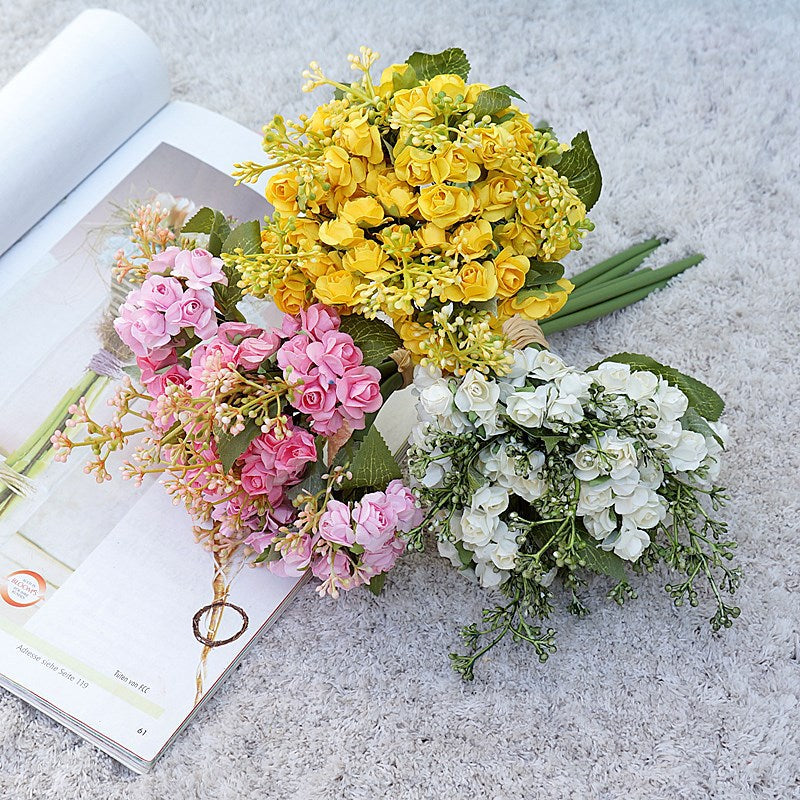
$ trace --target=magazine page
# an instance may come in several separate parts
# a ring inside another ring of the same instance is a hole
[[[83,12],[0,91],[0,212],[4,224],[0,230],[0,253],[4,252],[161,108],[169,99],[169,81],[163,57],[151,39],[128,18],[108,10],[92,9]]]
[[[278,578],[267,570],[244,568],[240,559],[221,565],[193,539],[191,521],[184,509],[175,506],[155,479],[144,491],[118,478],[101,486],[83,472],[81,458],[55,463],[49,437],[70,418],[69,407],[83,395],[98,415],[113,413],[107,404],[115,383],[96,356],[116,345],[111,319],[119,303],[119,286],[110,278],[115,252],[128,243],[123,234],[131,201],[157,201],[183,217],[205,203],[243,220],[259,218],[269,209],[263,197],[248,187],[235,187],[227,171],[235,158],[253,156],[260,137],[231,122],[193,106],[172,103],[159,114],[0,260],[0,335],[15,346],[2,351],[4,381],[0,388],[0,507],[0,682],[95,742],[134,769],[145,770],[297,588],[298,580]],[[269,309],[259,321],[269,323]]]

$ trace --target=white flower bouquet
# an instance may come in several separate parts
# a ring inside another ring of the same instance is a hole
[[[410,536],[411,548],[421,549],[424,529],[436,531],[440,553],[485,588],[497,587],[507,600],[484,613],[482,625],[470,625],[461,632],[470,652],[450,655],[455,669],[471,680],[475,662],[509,632],[514,639],[529,641],[542,662],[555,650],[554,631],[540,624],[551,612],[557,579],[566,587],[570,611],[582,617],[588,610],[578,593],[592,572],[615,580],[608,596],[620,603],[635,595],[629,579],[662,561],[682,577],[665,587],[676,604],[698,605],[697,579],[708,580],[717,606],[710,622],[715,630],[730,626],[740,610],[726,602],[723,594],[735,592],[740,580],[739,568],[728,566],[736,543],[726,540],[726,525],[711,515],[725,500],[724,490],[716,485],[726,430],[718,421],[724,405],[718,395],[704,384],[643,356],[621,353],[585,371],[571,368],[549,351],[530,348],[515,351],[512,371],[503,377],[489,377],[473,369],[460,379],[418,367],[415,381],[419,418],[409,452],[409,469],[428,517]]]

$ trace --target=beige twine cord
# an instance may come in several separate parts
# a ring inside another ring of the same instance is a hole
[[[503,331],[515,347],[521,349],[535,343],[549,350],[549,345],[539,325],[536,321],[525,319],[519,315],[515,315],[506,321],[503,325]]]
[[[414,364],[410,352],[403,348],[398,348],[389,357],[397,363],[398,373],[403,377],[403,388],[409,386],[413,382]]]

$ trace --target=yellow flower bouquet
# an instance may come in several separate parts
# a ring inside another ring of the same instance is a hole
[[[315,62],[304,74],[306,91],[330,85],[334,98],[293,123],[277,116],[263,128],[267,164],[237,163],[234,175],[239,182],[255,183],[271,170],[265,192],[276,211],[261,228],[260,248],[225,254],[226,262],[239,271],[243,292],[259,297],[271,296],[282,311],[295,314],[316,301],[336,308],[341,313],[390,319],[415,361],[461,376],[470,369],[503,373],[511,360],[504,324],[515,315],[532,322],[562,312],[561,329],[591,318],[592,309],[627,294],[624,276],[597,291],[609,273],[603,268],[581,289],[580,318],[564,307],[574,287],[558,260],[580,247],[582,239],[594,226],[586,216],[601,192],[601,174],[586,132],[579,133],[569,145],[559,142],[548,125],[535,123],[512,102],[522,97],[509,87],[468,82],[469,64],[463,51],[455,47],[435,55],[415,52],[406,62],[387,66],[376,83],[370,73],[378,55],[365,47],[349,61],[361,77],[349,84],[328,79]],[[614,261],[617,277],[637,267],[657,243],[637,249],[634,260]]]

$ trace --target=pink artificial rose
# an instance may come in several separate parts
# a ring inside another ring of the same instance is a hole
[[[164,275],[167,271],[171,270],[175,263],[175,259],[178,253],[182,251],[176,246],[170,246],[163,251],[155,255],[148,265],[148,273],[152,275]]]
[[[244,491],[251,496],[257,496],[266,495],[268,502],[274,507],[280,504],[283,499],[283,483],[277,480],[274,469],[260,457],[261,453],[251,445],[244,457],[244,461],[241,471],[241,484]]]
[[[318,418],[323,419],[329,418],[336,404],[336,391],[334,382],[323,381],[321,374],[310,377],[306,377],[303,382],[293,390],[291,403],[298,410],[309,415],[314,419]]]
[[[406,533],[421,524],[424,518],[424,514],[417,504],[415,496],[400,480],[393,480],[388,485],[385,491],[387,499],[397,515],[398,521],[398,529]]]
[[[314,437],[309,431],[299,427],[292,427],[284,439],[277,441],[274,451],[275,455],[274,466],[277,478],[283,483],[295,482],[303,471],[306,464],[317,461],[317,451]]]
[[[295,336],[283,343],[277,353],[277,363],[283,372],[285,381],[297,382],[308,376],[314,365],[306,352],[310,340],[303,334]]]
[[[213,256],[208,251],[201,248],[197,248],[191,251],[183,250],[175,256],[172,275],[184,278],[189,288],[198,290],[208,288],[216,282],[226,286],[228,282],[222,268],[223,264],[222,260]]]
[[[321,412],[312,418],[312,430],[316,433],[326,437],[334,436],[341,428],[345,420],[339,408],[334,408],[328,412]]]
[[[350,545],[355,542],[355,534],[353,530],[349,505],[331,498],[319,520],[318,527],[319,534],[327,541],[335,544]]]
[[[274,331],[264,331],[256,337],[246,338],[238,345],[235,356],[236,363],[246,369],[256,369],[268,358],[277,352],[282,343],[280,336]]]
[[[149,352],[148,356],[137,357],[136,361],[137,365],[141,372],[141,382],[147,388],[150,383],[154,380],[158,372],[166,368],[177,364],[177,351],[172,347],[162,347]]]
[[[353,581],[353,574],[352,563],[344,551],[340,549],[336,550],[331,558],[331,549],[326,548],[315,554],[311,567],[312,572],[320,581],[326,581],[330,579],[332,574],[337,580],[337,585],[346,590],[352,588],[358,584]]]
[[[299,315],[300,327],[316,339],[320,339],[325,333],[338,330],[340,325],[340,316],[333,308],[317,303],[304,310],[301,310]]]
[[[272,542],[280,528],[288,524],[296,515],[296,510],[289,504],[283,504],[268,512],[263,521],[263,525],[258,524],[244,541],[259,553],[263,552]]]
[[[174,364],[164,371],[157,373],[147,386],[148,392],[156,397],[165,394],[167,385],[177,385],[184,386],[188,383],[190,376],[188,371],[182,366],[178,364]]]
[[[307,568],[311,560],[312,548],[312,539],[308,534],[294,540],[292,547],[282,550],[280,559],[269,562],[269,568],[273,573],[282,577],[299,577]]]
[[[202,339],[207,339],[217,332],[218,326],[215,311],[215,303],[213,293],[210,289],[195,289],[191,288],[186,290],[181,300],[175,303],[167,309],[164,316],[167,322],[182,328],[194,328],[195,335]]]
[[[146,357],[153,351],[163,347],[169,343],[172,335],[178,332],[174,325],[167,322],[164,315],[157,311],[137,306],[126,302],[120,307],[120,316],[114,321],[114,327],[121,340],[126,344],[137,357]]]
[[[380,549],[395,536],[398,522],[398,517],[391,503],[383,492],[374,492],[366,495],[353,507],[352,516],[356,524],[356,531],[355,538],[356,542],[364,547],[365,551],[375,551]]]
[[[280,330],[283,337],[288,339],[294,337],[301,329],[301,319],[299,315],[284,314]]]
[[[376,368],[368,366],[348,369],[342,377],[336,382],[336,393],[343,413],[354,429],[364,428],[364,414],[376,411],[381,407],[383,401],[380,391],[380,373]]]
[[[180,302],[184,294],[183,288],[177,279],[170,277],[164,277],[160,275],[152,275],[147,278],[139,289],[138,302],[142,306],[164,312],[174,304]]]
[[[345,375],[347,371],[361,365],[363,357],[361,350],[355,346],[352,338],[347,334],[333,330],[323,334],[320,340],[311,342],[307,346],[305,353],[311,361],[319,367],[321,374],[332,380]]]
[[[399,539],[395,538],[389,541],[382,547],[374,552],[366,551],[361,555],[360,567],[367,576],[371,577],[380,573],[389,571],[393,567],[405,548],[405,542]]]

